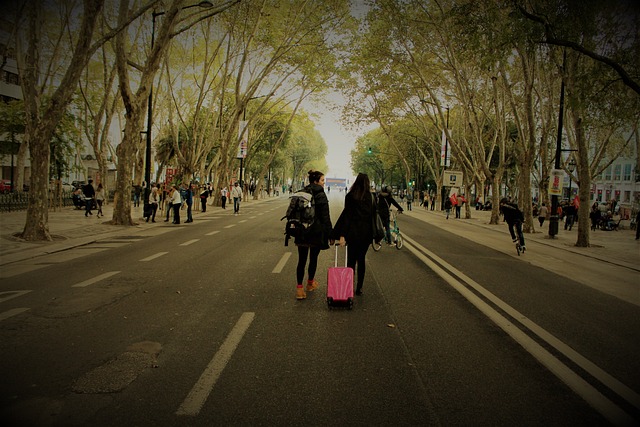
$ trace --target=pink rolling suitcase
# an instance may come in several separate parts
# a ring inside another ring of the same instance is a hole
[[[335,266],[328,269],[327,290],[327,303],[329,309],[339,306],[352,309],[353,303],[354,292],[353,288],[354,272],[352,268],[346,266],[347,260],[347,250],[345,246],[345,267],[338,267],[338,249],[339,245],[336,245]]]

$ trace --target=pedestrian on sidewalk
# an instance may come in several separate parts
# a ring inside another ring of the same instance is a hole
[[[635,236],[635,240],[639,240],[640,238],[640,209],[638,209],[638,211],[636,215],[635,223],[636,231]]]
[[[448,198],[445,200],[444,207],[446,215],[446,219],[448,220],[453,204],[450,198]]]
[[[334,227],[333,238],[339,242],[340,246],[348,245],[347,266],[355,270],[357,265],[356,295],[362,295],[362,290],[366,269],[366,253],[373,240],[373,227],[374,215],[376,211],[374,207],[375,199],[372,195],[370,188],[370,181],[368,175],[360,172],[356,178],[345,198],[344,208]],[[391,197],[389,187],[385,187],[389,192],[384,192]],[[377,214],[381,214],[379,208]],[[393,203],[397,205],[394,199]]]
[[[140,203],[140,197],[142,193],[142,188],[139,184],[135,184],[133,187],[134,193],[134,207],[139,207]]]
[[[192,223],[193,221],[192,215],[193,195],[193,190],[194,184],[188,185],[185,184],[184,195],[183,199],[187,207],[187,218],[185,222],[186,223]]]
[[[240,204],[242,197],[242,190],[237,181],[236,181],[232,190],[231,191],[231,197],[233,198],[234,206],[234,215],[239,215]]]
[[[226,203],[228,194],[228,190],[226,186],[222,188],[220,194],[221,192],[221,203],[222,209],[226,209]]]
[[[315,212],[315,218],[308,230],[301,234],[295,236],[294,242],[298,250],[298,262],[296,270],[296,299],[300,300],[306,298],[306,294],[303,282],[307,260],[309,260],[309,264],[307,270],[308,278],[306,286],[306,291],[313,291],[318,287],[318,283],[315,279],[318,257],[321,250],[328,249],[333,242],[329,240],[331,236],[332,226],[330,215],[328,199],[324,191],[325,177],[323,173],[319,171],[310,170],[308,173],[309,184],[303,190],[309,192],[313,197]]]
[[[168,188],[170,189],[166,190],[166,183],[165,185],[165,191],[163,192],[165,205],[166,212],[165,215],[166,217],[164,222],[168,222],[169,218],[173,211],[172,202],[171,203],[172,197],[173,186]]]
[[[97,218],[104,216],[102,210],[103,203],[105,199],[105,192],[102,183],[99,183],[95,194],[95,198],[98,212],[97,213]]]
[[[201,208],[201,212],[204,213],[206,212],[207,200],[209,196],[209,192],[206,186],[202,186],[200,193]]]
[[[91,210],[93,206],[95,194],[95,190],[93,184],[92,185],[93,180],[89,179],[87,184],[83,186],[83,194],[85,198],[85,217],[92,214]]]
[[[548,210],[545,203],[543,201],[541,208],[539,209],[538,216],[538,220],[541,228],[543,226],[543,222],[544,223],[549,211]]]
[[[173,211],[173,219],[172,224],[180,224],[180,210],[182,203],[181,195],[177,185],[172,185],[171,191],[169,195],[170,199],[170,204]]]
[[[153,185],[151,193],[149,197],[149,203],[151,211],[151,222],[156,223],[155,219],[156,213],[157,212],[160,200],[159,190],[157,186],[158,185]],[[146,221],[148,222],[149,221],[149,217],[147,217]]]
[[[455,203],[455,211],[456,209],[455,216],[458,220],[459,219],[461,218],[461,208],[466,201],[465,197],[461,194],[457,194],[456,196]]]
[[[406,195],[407,209],[408,211],[412,211],[413,193],[411,190],[409,190]]]

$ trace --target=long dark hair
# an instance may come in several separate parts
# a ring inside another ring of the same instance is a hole
[[[349,192],[353,195],[354,199],[361,200],[365,200],[370,197],[370,181],[368,175],[364,173],[359,173],[351,187]]]
[[[323,175],[324,177],[324,173],[321,172],[316,170],[309,170],[308,173],[309,184],[317,183],[320,180]]]

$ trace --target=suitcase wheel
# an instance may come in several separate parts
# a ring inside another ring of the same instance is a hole
[[[353,307],[353,298],[348,298],[348,308],[350,311]]]
[[[327,297],[327,302],[329,310],[330,309],[332,309],[333,302],[333,298],[331,297]]]

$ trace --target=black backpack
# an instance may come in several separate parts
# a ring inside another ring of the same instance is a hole
[[[290,203],[285,215],[281,220],[288,219],[285,228],[285,246],[288,246],[288,241],[291,237],[295,238],[299,238],[304,236],[314,222],[315,218],[315,204],[312,192],[306,188],[293,194],[290,198]]]

